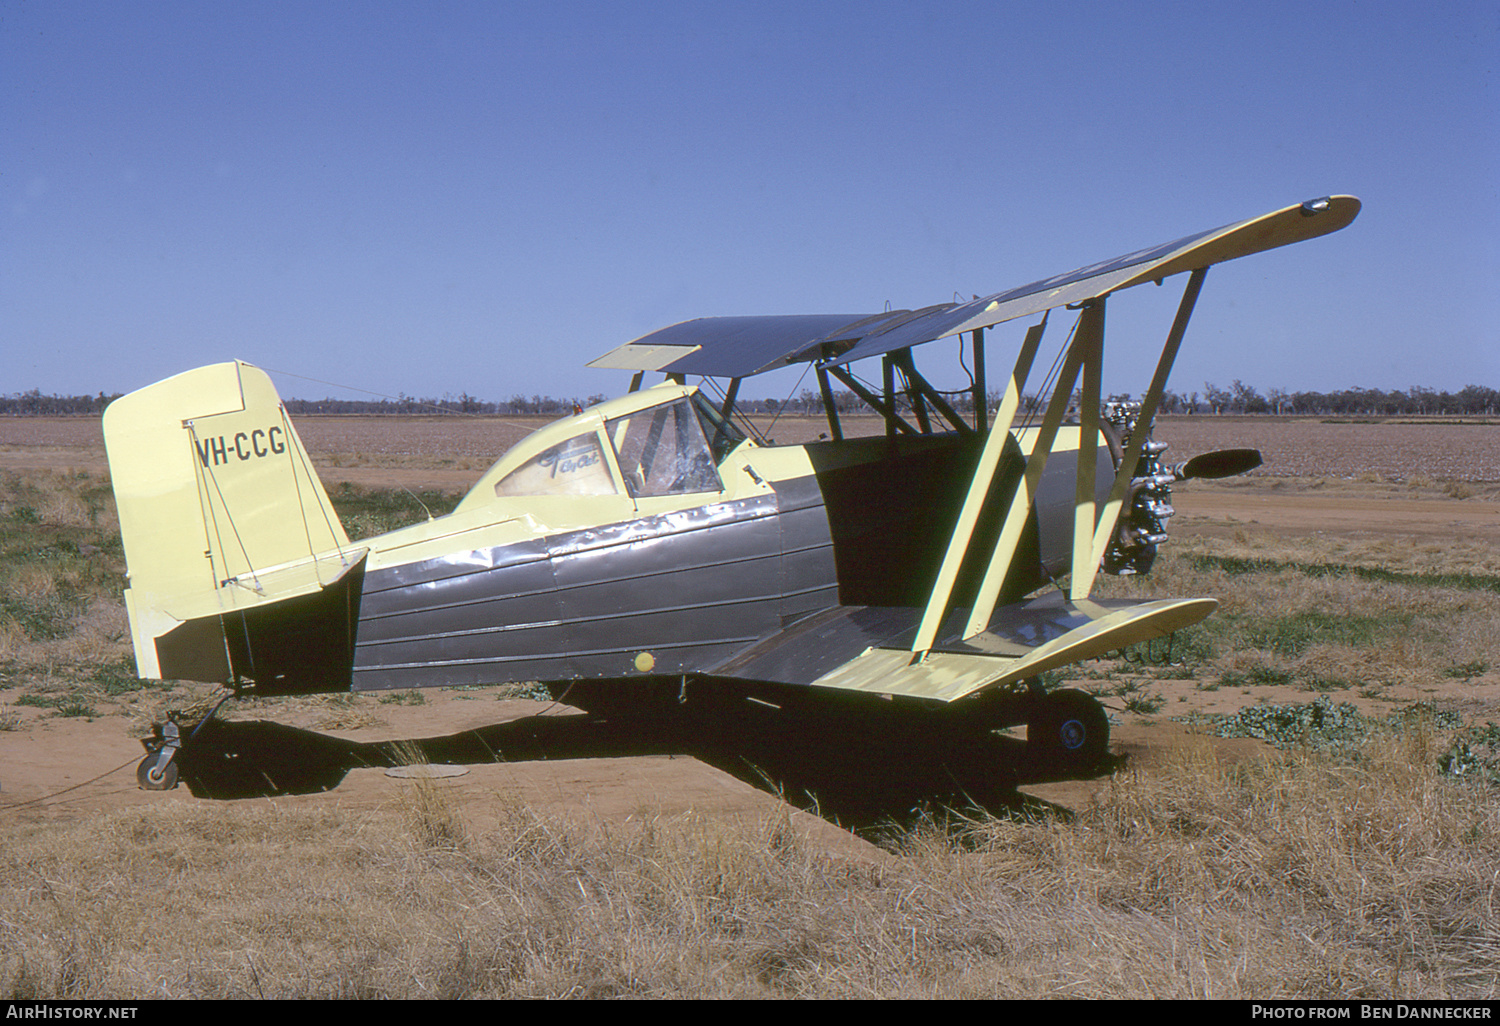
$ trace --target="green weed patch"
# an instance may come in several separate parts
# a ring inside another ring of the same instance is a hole
[[[1331,613],[1315,610],[1302,610],[1284,613],[1219,613],[1200,626],[1195,655],[1204,662],[1226,650],[1250,649],[1264,651],[1288,659],[1300,658],[1317,645],[1338,645],[1358,649],[1377,645],[1411,628],[1418,617],[1413,613],[1371,615],[1352,612]],[[1269,679],[1253,683],[1273,683]]]
[[[420,691],[413,690],[387,693],[378,699],[379,704],[404,705],[417,706],[426,704],[426,696]]]
[[[1216,687],[1285,686],[1293,683],[1293,675],[1289,672],[1266,666],[1255,666],[1243,672],[1229,671],[1221,674]]]
[[[1319,644],[1337,644],[1360,648],[1376,643],[1382,638],[1410,626],[1411,616],[1373,616],[1348,612],[1330,613],[1310,610],[1257,619],[1247,624],[1246,637],[1252,646],[1291,658],[1303,655],[1309,648]]]
[[[45,696],[30,694],[23,694],[12,703],[17,706],[52,709],[56,715],[64,717],[93,717],[97,715],[96,708],[82,695]]]
[[[1260,739],[1279,748],[1306,747],[1325,752],[1351,754],[1368,742],[1379,722],[1362,714],[1350,703],[1333,704],[1325,695],[1310,703],[1250,706],[1233,714],[1218,714],[1196,717],[1196,721],[1209,723],[1214,734],[1221,737],[1244,737]]]
[[[1472,727],[1456,736],[1439,758],[1439,767],[1446,775],[1478,780],[1500,787],[1500,725],[1487,721],[1483,726]]]
[[[1482,675],[1489,669],[1489,664],[1482,660],[1476,660],[1464,664],[1447,667],[1443,672],[1444,677],[1466,680]]]
[[[0,592],[0,624],[16,623],[32,641],[54,640],[65,637],[72,632],[74,624],[85,604],[78,596],[65,593],[36,598]]]
[[[110,697],[136,692],[151,686],[154,682],[137,678],[134,659],[127,656],[106,664],[96,667],[90,677],[91,682],[102,688],[105,694]]]
[[[412,493],[402,489],[369,490],[344,481],[329,497],[350,538],[356,540],[371,537],[424,521],[430,515],[436,517],[449,513],[463,497],[458,494],[429,490]]]
[[[1325,695],[1309,703],[1251,706],[1233,714],[1197,714],[1177,719],[1209,727],[1216,736],[1256,738],[1281,749],[1304,747],[1342,758],[1352,757],[1379,734],[1423,728],[1450,735],[1437,760],[1437,767],[1442,774],[1500,785],[1500,726],[1488,721],[1482,726],[1465,727],[1457,713],[1420,703],[1386,717],[1369,717],[1347,702],[1335,704]]]

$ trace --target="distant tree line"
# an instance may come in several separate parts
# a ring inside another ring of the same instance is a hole
[[[37,389],[0,396],[0,416],[52,416],[75,415],[99,415],[110,402],[120,397],[119,393],[107,395],[101,391],[97,396],[72,396],[42,395]]]
[[[1492,416],[1500,414],[1500,390],[1472,384],[1452,393],[1418,386],[1405,391],[1356,388],[1327,393],[1270,388],[1263,393],[1237,379],[1226,389],[1205,381],[1202,391],[1163,393],[1162,413],[1219,415],[1246,414],[1316,416]],[[503,401],[484,401],[464,392],[439,398],[402,395],[377,400],[323,399],[285,399],[286,410],[294,416],[325,414],[362,415],[535,415],[559,417],[605,399],[602,393],[580,399],[516,394]],[[0,416],[97,416],[120,394],[62,396],[44,395],[37,389],[0,396]],[[824,400],[821,393],[806,388],[795,398],[738,399],[737,406],[744,413],[776,415],[824,415]],[[843,415],[869,410],[861,399],[848,390],[833,391],[834,407]],[[972,413],[972,393],[963,391],[943,394],[946,401],[959,413]],[[904,414],[912,403],[904,392],[897,395],[897,406]],[[1001,394],[991,391],[987,403],[992,409],[1000,403]]]
[[[1407,391],[1353,388],[1327,393],[1269,388],[1265,393],[1236,379],[1227,390],[1206,381],[1202,392],[1181,393],[1168,390],[1163,394],[1160,412],[1172,414],[1257,414],[1291,416],[1494,416],[1500,413],[1500,390],[1471,384],[1455,393],[1417,386]],[[821,394],[805,389],[796,400],[739,402],[740,408],[750,412],[822,414],[825,406]],[[861,411],[864,402],[852,393],[838,390],[832,397],[840,414]],[[972,413],[972,395],[965,393],[945,393],[945,399],[957,412]],[[904,413],[912,404],[903,392],[897,396],[897,408]],[[1027,395],[1023,408],[1039,407],[1045,399]],[[987,397],[991,410],[999,405],[1002,395],[992,390]],[[1130,394],[1111,397],[1130,400]]]
[[[317,400],[291,399],[283,401],[287,411],[294,416],[325,414],[368,415],[448,415],[471,416],[500,415],[527,415],[564,416],[579,408],[603,401],[606,397],[602,393],[583,398],[555,398],[550,396],[514,394],[508,401],[484,401],[466,392],[454,396],[450,393],[442,398],[409,396],[403,393],[394,398],[385,398],[375,401],[326,398]]]
[[[465,392],[440,398],[401,395],[373,400],[329,399],[284,399],[286,410],[294,416],[325,414],[368,415],[540,415],[563,416],[582,406],[592,405],[605,399],[604,394],[595,394],[584,399],[513,395],[509,401],[485,402]],[[99,415],[121,393],[74,396],[45,395],[34,389],[28,392],[0,395],[0,416],[38,416]]]
[[[1454,393],[1418,386],[1405,391],[1356,388],[1327,393],[1307,391],[1295,392],[1272,387],[1263,395],[1255,388],[1235,379],[1228,390],[1205,381],[1203,392],[1192,392],[1186,395],[1169,391],[1163,394],[1163,412],[1172,413],[1310,415],[1315,416],[1420,416],[1449,415],[1494,416],[1500,409],[1500,389],[1470,384]]]

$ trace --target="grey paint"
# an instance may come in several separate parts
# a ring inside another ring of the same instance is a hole
[[[783,495],[727,502],[495,548],[469,552],[369,574],[353,674],[355,690],[459,684],[701,672],[836,594],[826,517],[814,481],[783,488]],[[653,663],[646,671],[634,663],[638,654],[650,653]]]

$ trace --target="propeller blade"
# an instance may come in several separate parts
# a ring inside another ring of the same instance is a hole
[[[1263,461],[1260,451],[1253,449],[1227,449],[1200,454],[1173,468],[1173,475],[1177,480],[1198,479],[1215,479],[1242,474],[1260,466]]]

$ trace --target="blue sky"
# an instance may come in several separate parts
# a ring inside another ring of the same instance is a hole
[[[1327,193],[1354,193],[1366,204],[1344,232],[1213,269],[1170,386],[1184,393],[1240,379],[1263,390],[1500,386],[1500,4],[1460,2],[1046,3],[427,2],[0,2],[0,392],[123,392],[196,365],[239,357],[277,372],[282,395],[579,395],[623,392],[629,375],[584,369],[587,360],[649,330],[695,316],[878,311],[988,293]],[[1185,279],[1123,292],[1110,303],[1106,385],[1140,392]],[[949,388],[960,384],[949,342],[918,351],[918,366]],[[798,383],[784,374],[744,386],[749,396],[784,394]],[[992,366],[1024,328],[992,332]]]

